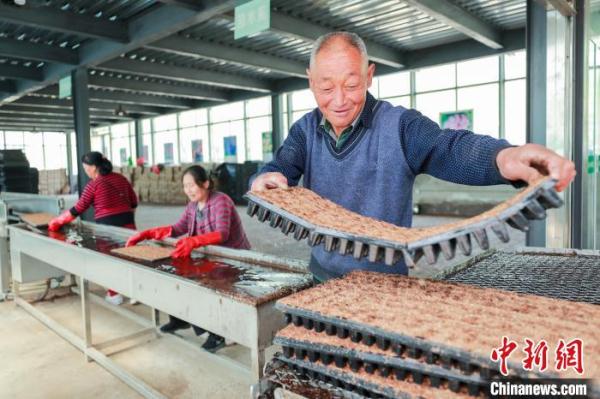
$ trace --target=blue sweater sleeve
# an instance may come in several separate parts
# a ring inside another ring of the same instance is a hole
[[[304,171],[306,155],[306,138],[305,133],[297,122],[291,126],[288,136],[280,148],[276,152],[273,161],[269,162],[261,169],[257,175],[269,172],[281,172],[288,180],[288,185],[293,186],[297,185]],[[254,179],[251,179],[250,184],[251,185]]]
[[[407,110],[400,118],[400,140],[409,166],[415,175],[425,173],[444,180],[456,183],[470,185],[480,185],[511,184],[501,176],[496,165],[496,157],[499,151],[511,145],[505,140],[495,139],[489,136],[475,134],[467,130],[460,130],[442,129],[434,122],[415,110]]]

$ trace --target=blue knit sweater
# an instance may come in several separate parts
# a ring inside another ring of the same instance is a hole
[[[496,156],[499,151],[509,146],[508,142],[462,130],[443,130],[434,122],[417,111],[393,106],[387,102],[377,100],[368,93],[364,109],[348,140],[337,150],[334,141],[319,124],[323,116],[318,108],[305,115],[292,126],[288,136],[276,153],[273,161],[264,166],[259,173],[280,172],[287,177],[289,185],[297,185],[302,175],[305,187],[351,211],[401,226],[410,227],[412,222],[412,190],[415,177],[419,174],[424,173],[452,182],[471,185],[487,185],[508,183],[499,173],[495,163]],[[407,269],[402,260],[393,266],[370,262],[366,259],[359,260],[333,252],[326,252],[321,245],[313,248],[311,264],[311,271],[321,280],[342,275],[357,269],[369,270],[390,273],[407,274]]]

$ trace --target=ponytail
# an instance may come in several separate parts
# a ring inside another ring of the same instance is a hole
[[[112,172],[113,168],[112,163],[101,153],[96,151],[92,151],[87,153],[82,156],[82,163],[89,165],[96,166],[100,175],[106,175]]]

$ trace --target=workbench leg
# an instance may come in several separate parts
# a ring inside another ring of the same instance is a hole
[[[20,296],[20,284],[18,281],[14,280],[12,280],[12,292],[14,300],[15,307],[18,306],[16,299]]]
[[[155,334],[159,338],[158,329],[160,325],[160,312],[158,309],[152,308],[151,307],[152,315],[152,319],[153,327],[156,329]]]
[[[91,362],[92,359],[88,356],[87,352],[87,348],[91,347],[92,342],[91,321],[90,315],[89,296],[89,286],[87,281],[82,277],[79,278],[81,305],[82,309],[83,333],[84,337],[83,341],[85,346],[84,355],[87,362]]]
[[[251,357],[252,375],[257,381],[261,379],[263,374],[263,370],[265,363],[265,348],[254,347],[256,348],[251,348]]]

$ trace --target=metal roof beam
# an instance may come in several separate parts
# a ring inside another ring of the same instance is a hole
[[[480,19],[453,3],[447,0],[403,0],[412,7],[421,11],[438,21],[453,28],[462,33],[493,49],[498,49],[502,48],[501,39],[501,32],[493,27],[488,23]]]
[[[30,121],[37,122],[64,122],[71,123],[73,119],[73,116],[63,115],[45,115],[23,114],[8,114],[0,113],[0,120],[9,121],[13,121],[17,122],[22,121],[26,122]],[[113,118],[101,117],[91,117],[91,121],[92,120],[103,123],[104,122],[116,123],[117,119]]]
[[[43,74],[42,70],[38,68],[21,66],[9,65],[4,64],[0,66],[0,77],[15,79],[21,79],[39,81],[43,81]]]
[[[257,79],[211,71],[176,66],[158,63],[131,60],[126,58],[121,57],[101,64],[99,68],[127,73],[131,73],[148,76],[191,83],[223,87],[225,88],[246,90],[263,92],[267,93],[271,91],[271,86],[269,82]]]
[[[89,76],[89,85],[93,87],[104,87],[123,90],[128,90],[145,93],[151,93],[163,95],[169,95],[197,99],[201,99],[217,101],[227,101],[229,97],[226,92],[217,90],[209,90],[195,87],[174,85],[134,79],[125,79],[106,76],[100,76],[97,74]]]
[[[74,129],[72,125],[62,124],[44,124],[20,123],[16,123],[6,122],[0,121],[0,130],[15,131],[70,131]]]
[[[471,39],[412,51],[406,53],[406,69],[413,69],[478,58],[487,56],[496,55],[512,51],[521,50],[525,48],[525,29],[513,29],[515,30],[504,31],[501,36],[502,47],[498,49],[494,49],[479,42]]]
[[[116,103],[131,104],[135,104],[158,107],[168,108],[185,109],[194,108],[197,101],[188,99],[168,97],[163,97],[138,93],[131,93],[115,91],[106,91],[90,90],[90,98],[100,101],[109,102],[112,104]]]
[[[240,65],[249,66],[268,69],[272,71],[292,76],[306,78],[306,66],[299,62],[238,48],[186,38],[181,36],[172,36],[147,45],[146,48],[184,56],[214,60],[215,61],[223,61]]]
[[[293,36],[302,40],[312,42],[322,35],[333,31],[334,29],[315,24],[275,12],[271,12],[271,30],[277,31],[283,34]],[[398,68],[402,67],[404,63],[402,52],[393,48],[369,41],[363,39],[367,47],[369,58],[373,61]]]
[[[235,5],[235,0],[197,0],[201,10],[196,11],[181,7],[168,5],[163,5],[156,7],[136,18],[128,22],[129,40],[126,44],[118,43],[112,40],[94,39],[83,42],[78,49],[79,59],[78,66],[93,66],[119,56],[124,53],[141,47],[148,43],[156,41],[233,9]],[[59,64],[51,64],[45,67],[45,82],[20,82],[17,86],[17,94],[0,96],[0,103],[13,101],[23,95],[54,83],[72,72],[73,67]]]
[[[63,115],[72,117],[73,113],[72,109],[66,108],[58,108],[40,107],[17,104],[8,104],[0,107],[0,113],[5,114],[10,113],[14,115],[21,113],[36,115]],[[111,119],[120,119],[127,120],[131,118],[115,115],[112,110],[95,110],[90,107],[90,113],[95,116],[105,117]]]
[[[154,106],[158,107],[187,109],[195,107],[198,101],[196,100],[159,96],[137,93],[132,93],[120,91],[106,90],[90,90],[90,99],[112,103],[114,107],[118,103],[125,103]],[[58,92],[58,85],[52,85],[37,91],[34,94],[57,96]]]
[[[150,115],[158,115],[170,112],[175,112],[179,109],[171,108],[164,108],[149,106],[130,104],[125,104],[119,103],[98,101],[90,100],[90,110],[95,111],[105,110],[112,111],[119,105],[123,105],[127,112]],[[11,105],[30,106],[48,109],[65,109],[72,110],[72,101],[69,99],[58,99],[33,96],[25,96],[18,100],[0,107],[0,110],[7,106]]]
[[[30,60],[57,63],[63,64],[76,65],[79,61],[78,56],[76,51],[56,46],[51,46],[43,44],[35,43],[29,41],[4,38],[0,38],[0,55],[7,57],[12,57]]]
[[[27,26],[33,28],[78,35],[88,38],[98,38],[111,40],[123,43],[127,42],[129,38],[127,27],[125,23],[117,21],[110,21],[78,14],[71,12],[60,11],[47,7],[33,8],[10,6],[0,4],[0,20],[9,23]]]

